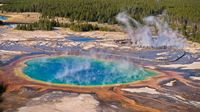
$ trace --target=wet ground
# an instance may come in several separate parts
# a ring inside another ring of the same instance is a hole
[[[61,88],[53,87],[50,85],[47,86],[38,84],[31,84],[19,78],[9,78],[14,76],[12,67],[14,68],[18,66],[18,62],[29,56],[34,57],[37,55],[52,55],[58,53],[46,52],[30,52],[15,56],[11,58],[6,60],[2,60],[1,69],[1,78],[3,81],[12,80],[8,83],[12,92],[6,93],[4,97],[6,99],[2,105],[6,110],[23,112],[32,110],[32,108],[41,109],[40,105],[45,105],[41,107],[46,111],[50,111],[50,104],[61,105],[57,102],[64,102],[68,100],[68,96],[64,94],[62,98],[55,96],[59,100],[54,102],[48,99],[44,102],[40,100],[34,102],[41,102],[38,104],[32,103],[33,99],[41,98],[45,95],[51,95],[48,97],[53,97],[49,91],[50,90],[55,92],[61,90],[65,93],[70,91],[70,92],[78,94],[82,95],[82,92],[92,98],[87,100],[99,103],[92,103],[92,107],[87,107],[95,112],[99,112],[103,111],[108,112],[112,111],[117,112],[148,111],[167,111],[172,112],[176,111],[189,112],[195,112],[199,111],[200,103],[200,99],[198,99],[200,95],[199,80],[194,80],[189,77],[192,76],[199,77],[199,70],[193,70],[177,68],[165,68],[157,66],[158,65],[172,64],[183,63],[193,63],[193,61],[198,59],[199,54],[191,54],[183,51],[169,50],[146,50],[127,52],[123,52],[118,49],[114,50],[96,49],[87,50],[89,51],[78,49],[70,49],[67,54],[92,55],[99,58],[115,59],[128,60],[137,64],[147,66],[151,66],[156,67],[155,69],[165,74],[164,76],[153,78],[149,80],[131,84],[119,86],[110,87],[97,91],[94,89],[84,90],[84,88],[72,88],[67,87]],[[156,59],[156,56],[159,57],[159,53],[165,58],[164,60]],[[80,95],[76,95],[74,100],[79,100]],[[60,108],[60,111],[66,111],[66,109]],[[144,57],[148,54],[152,54],[148,57]],[[110,94],[117,94],[115,95],[111,97]],[[136,107],[131,108],[131,105]],[[61,99],[64,97],[65,101]],[[64,105],[70,105],[68,104],[61,104]],[[12,68],[9,71],[8,68]],[[11,74],[6,76],[5,74]],[[74,106],[77,104],[79,103],[75,103]],[[84,99],[85,97],[80,99]],[[80,102],[81,104],[84,102]],[[74,112],[78,112],[78,110]],[[8,105],[9,103],[10,107]]]
[[[145,112],[149,111],[152,112],[160,111],[175,112],[198,112],[200,109],[200,73],[199,75],[200,68],[199,64],[200,58],[200,52],[193,53],[186,50],[168,49],[135,49],[128,46],[121,45],[112,40],[104,39],[105,38],[84,42],[75,42],[64,38],[53,38],[49,39],[39,38],[33,38],[17,40],[2,39],[0,42],[0,80],[8,85],[7,91],[3,96],[4,99],[0,106],[6,112],[33,112],[37,111],[50,112],[80,112],[80,110],[84,112],[136,112],[140,111]],[[88,87],[66,86],[67,85],[60,86],[31,81],[18,75],[17,69],[20,68],[22,62],[25,60],[40,56],[54,56],[57,55],[84,55],[99,58],[114,60],[125,60],[135,64],[137,64],[152,70],[158,71],[160,75],[143,81],[121,85],[94,87]],[[107,46],[108,43],[114,46]],[[6,36],[6,33],[2,34]]]

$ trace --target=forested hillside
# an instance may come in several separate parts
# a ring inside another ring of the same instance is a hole
[[[69,18],[72,21],[76,20],[81,21],[97,21],[101,23],[108,23],[113,24],[117,23],[115,17],[118,13],[123,11],[127,11],[131,16],[140,21],[144,17],[150,15],[156,15],[162,13],[165,9],[169,17],[170,24],[180,27],[179,28],[183,33],[183,34],[189,37],[192,35],[196,39],[190,38],[196,41],[200,41],[200,38],[197,38],[197,35],[199,35],[200,13],[200,0],[0,0],[0,2],[6,4],[1,7],[1,10],[15,12],[41,12],[45,16],[52,17],[57,16]]]
[[[15,12],[40,12],[44,15],[53,16],[58,16],[71,18],[73,20],[97,21],[102,22],[114,23],[116,22],[114,17],[118,13],[122,11],[126,11],[133,16],[133,17],[137,19],[141,19],[143,17],[148,15],[152,15],[161,13],[164,9],[166,9],[171,18],[176,19],[181,21],[184,19],[186,19],[190,21],[196,22],[200,21],[200,0],[0,0],[2,2],[7,4],[2,7],[3,10]]]

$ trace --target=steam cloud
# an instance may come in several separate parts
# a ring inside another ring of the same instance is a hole
[[[145,24],[143,25],[132,18],[127,14],[124,12],[120,13],[119,13],[116,18],[118,22],[119,22],[125,25],[126,29],[127,32],[129,36],[128,37],[131,41],[133,46],[139,47],[143,47],[160,48],[166,47],[177,48],[182,49],[186,44],[186,39],[185,39],[176,31],[170,28],[167,22],[165,22],[157,17],[152,16],[146,17],[143,20]],[[153,27],[151,26],[155,26],[156,28],[156,29],[153,33],[152,29]],[[154,33],[155,32],[158,34],[154,35]],[[135,27],[132,26],[134,25]]]
[[[106,62],[106,61],[102,63],[97,62],[97,65],[99,66],[95,66],[96,61],[94,61],[89,59],[86,59],[82,60],[73,60],[72,63],[67,63],[63,62],[63,68],[59,70],[56,74],[52,79],[48,80],[49,82],[53,82],[53,80],[57,80],[63,82],[71,83],[75,83],[81,85],[91,85],[95,82],[98,85],[105,84],[109,84],[114,81],[116,83],[130,82],[130,81],[134,80],[138,80],[142,79],[148,75],[147,70],[146,72],[143,68],[128,62],[127,60],[123,60],[117,61],[117,63],[112,64],[114,63]],[[100,67],[100,69],[95,69],[95,67]],[[81,71],[82,73],[84,70],[84,75],[81,75]]]
[[[65,65],[63,65],[65,69],[63,70],[65,71],[59,71],[56,75],[56,79],[62,80],[66,80],[64,79],[68,76],[70,76],[77,73],[78,72],[90,69],[91,63],[87,60],[83,61],[79,62],[81,61],[74,61],[73,65],[70,65],[66,63],[63,64]]]

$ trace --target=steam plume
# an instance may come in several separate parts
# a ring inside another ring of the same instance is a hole
[[[128,37],[131,41],[133,46],[139,47],[143,47],[160,48],[166,47],[177,48],[182,49],[186,44],[186,39],[185,39],[176,31],[170,28],[167,22],[165,22],[157,17],[151,16],[144,18],[143,20],[145,24],[143,25],[141,24],[124,12],[120,13],[119,13],[116,18],[118,22],[119,22],[125,25],[126,30],[128,34]],[[156,29],[153,33],[152,29],[153,27],[151,26],[155,26],[156,28]],[[156,31],[156,35],[152,35],[155,33]],[[132,26],[134,25],[135,27]]]

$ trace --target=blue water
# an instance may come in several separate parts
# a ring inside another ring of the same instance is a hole
[[[5,16],[0,16],[0,20],[7,20],[9,18]]]
[[[135,81],[139,80],[143,80],[147,77],[156,75],[155,73],[125,62],[114,62],[99,60],[91,58],[82,57],[76,56],[63,56],[65,57],[44,58],[37,58],[30,60],[26,62],[27,66],[23,68],[23,72],[30,77],[37,80],[54,83],[59,84],[65,84],[80,85],[84,86],[99,85],[113,84],[126,83]]]
[[[66,39],[71,41],[78,42],[88,42],[98,40],[95,38],[86,37],[74,36],[69,36],[71,37],[66,37]]]

